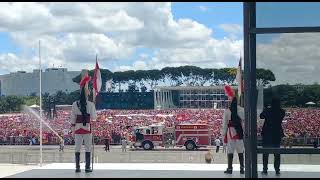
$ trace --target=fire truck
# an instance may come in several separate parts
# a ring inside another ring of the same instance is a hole
[[[131,147],[139,148],[143,148],[145,150],[153,150],[156,146],[160,146],[164,147],[170,139],[174,141],[174,147],[184,147],[188,150],[194,150],[200,148],[198,147],[203,147],[210,146],[213,133],[206,124],[178,124],[173,127],[166,127],[160,124],[147,126],[139,127],[135,127],[133,132],[129,140]]]

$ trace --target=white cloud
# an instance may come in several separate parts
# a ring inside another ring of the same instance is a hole
[[[200,8],[199,9],[203,12],[207,12],[208,11],[208,7],[202,5],[198,7]]]
[[[204,45],[197,48],[175,48],[168,50],[161,49],[156,53],[156,57],[151,66],[158,66],[163,67],[168,66],[168,64],[175,66],[188,65],[194,65],[205,68],[221,68],[226,67],[232,65],[236,65],[237,60],[239,57],[239,53],[242,48],[242,40],[237,41],[233,41],[229,39],[219,40],[212,39],[204,44]],[[228,51],[225,50],[228,49]]]
[[[243,32],[242,31],[242,26],[237,24],[220,24],[219,27],[220,28],[225,31],[229,33],[235,34]]]
[[[136,61],[135,63],[134,61],[133,68],[136,70],[146,70],[147,65],[146,64],[144,61]]]
[[[320,45],[320,33],[304,33],[302,34],[284,34],[273,36],[265,35],[261,35],[257,37],[257,68],[265,68],[269,69],[274,72],[277,80],[276,80],[275,84],[284,83],[296,84],[297,83],[304,83],[311,84],[315,82],[319,82],[320,72],[318,67],[320,67],[320,53],[319,49]],[[265,42],[265,40],[269,40]]]
[[[120,9],[111,13],[107,11],[99,11],[99,14],[91,7],[90,3],[37,3],[24,3],[18,2],[16,3],[1,3],[0,8],[0,29],[6,30],[12,32],[27,32],[33,34],[47,34],[67,32],[71,32],[102,33],[112,31],[126,31],[135,30],[143,27],[143,23],[137,19],[129,16],[125,11]]]
[[[37,69],[34,67],[38,67],[38,59],[35,58],[31,59],[27,59],[19,57],[14,54],[10,53],[6,53],[8,54],[1,54],[0,57],[0,71],[11,70],[7,72],[25,71],[30,71],[33,69]]]
[[[137,69],[137,62],[142,64],[143,69],[153,69],[155,68],[160,69],[169,66],[176,66],[193,65],[198,66],[204,68],[222,68],[231,66],[235,67],[238,63],[239,55],[242,50],[243,40],[236,40],[236,41],[226,38],[224,40],[218,40],[212,39],[197,48],[174,48],[168,49],[164,48],[162,49],[158,49],[152,57],[146,56],[140,56],[140,60],[136,62],[132,65],[131,69]]]
[[[242,41],[229,38],[219,40],[214,38],[213,30],[202,24],[191,19],[174,19],[171,8],[171,3],[160,2],[156,3],[152,2],[116,3],[107,2],[99,3],[22,3],[0,3],[0,31],[9,32],[13,42],[25,53],[21,54],[14,54],[14,60],[6,60],[11,58],[6,55],[11,52],[0,55],[5,60],[5,64],[1,62],[0,72],[12,71],[11,67],[18,67],[29,59],[37,60],[38,40],[41,39],[41,50],[44,66],[62,65],[72,70],[79,70],[85,68],[93,68],[96,53],[98,55],[101,64],[108,64],[116,62],[119,66],[112,70],[144,69],[155,68],[160,68],[165,66],[196,65],[203,67],[224,67],[236,64],[236,60],[242,47]],[[148,54],[142,55],[136,59],[132,58],[137,48],[150,48],[154,55]],[[235,32],[239,29],[237,25],[220,25],[231,32]],[[20,66],[30,71],[38,66],[28,63],[26,66]],[[131,64],[122,65],[120,61],[132,59]]]
[[[132,67],[130,66],[120,65],[119,67],[115,68],[115,71],[125,71],[132,70]]]

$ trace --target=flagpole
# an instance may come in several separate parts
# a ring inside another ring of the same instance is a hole
[[[94,135],[93,130],[92,132],[93,137],[92,140],[92,169],[93,171],[94,156]],[[93,102],[95,106],[96,109],[96,94],[95,89],[94,87],[92,93],[93,91]],[[96,64],[97,62],[97,53],[96,55]],[[94,129],[93,126],[93,122],[92,125],[92,130]]]
[[[40,100],[40,105],[39,103],[40,109],[39,107],[40,111],[40,168],[42,165],[43,156],[42,152],[43,154],[42,141],[42,79],[41,62],[41,61],[40,44],[41,46],[40,41],[39,39],[39,77],[40,83],[39,81],[40,87],[39,86],[40,92],[39,91]]]

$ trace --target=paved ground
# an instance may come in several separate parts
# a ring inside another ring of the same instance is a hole
[[[28,165],[14,164],[0,164],[0,178],[7,177],[5,176],[10,176],[15,174],[24,172],[25,171],[31,170],[38,167],[39,166],[31,165],[26,166]]]
[[[183,148],[176,148],[168,150],[161,148],[151,151],[136,150],[132,151],[128,149],[127,152],[121,152],[120,146],[112,146],[110,152],[105,152],[102,146],[95,146],[95,160],[94,171],[91,175],[83,172],[79,174],[74,174],[74,146],[66,146],[65,152],[58,152],[59,146],[43,146],[43,167],[39,168],[39,146],[0,146],[0,177],[114,177],[118,178],[123,177],[173,177],[177,178],[188,177],[201,177],[205,178],[220,177],[245,177],[239,174],[238,158],[235,155],[234,164],[234,174],[230,176],[223,174],[223,170],[227,167],[226,154],[220,152],[215,154],[215,148],[211,147],[214,157],[214,161],[211,165],[204,162],[204,156],[208,149],[204,149],[197,151],[187,151]],[[280,177],[291,177],[295,178],[300,177],[320,177],[320,155],[282,155],[281,158],[282,165],[281,166],[282,173]],[[270,155],[269,168],[270,172],[268,176],[258,176],[261,177],[276,177],[273,168],[273,157]],[[258,155],[258,161],[259,165],[257,169],[261,170],[261,155]],[[84,162],[84,152],[81,155],[81,161]],[[82,163],[82,168],[85,166]]]
[[[240,175],[238,163],[234,165],[234,173],[231,175],[225,175],[223,172],[227,164],[195,164],[175,163],[177,164],[155,163],[150,164],[148,163],[137,164],[131,163],[103,163],[95,164],[95,168],[93,173],[74,173],[74,164],[70,163],[54,163],[45,166],[16,174],[11,176],[6,176],[9,178],[37,178],[50,177],[61,178],[65,177],[70,178],[120,178],[168,178],[218,178],[244,178],[244,175]],[[267,176],[261,176],[259,173],[259,177],[266,178],[315,178],[320,176],[320,165],[283,165],[281,176],[276,176],[273,170],[271,169]],[[80,166],[84,167],[84,163]]]
[[[102,146],[95,146],[95,162],[100,163],[204,163],[204,157],[207,150],[205,149],[197,151],[187,151],[183,148],[176,148],[168,150],[161,148],[151,151],[138,150],[134,151],[127,150],[127,152],[121,152],[120,146],[112,146],[110,152],[105,152]],[[39,163],[39,146],[0,146],[0,163],[15,164],[35,164]],[[58,151],[59,147],[57,146],[43,146],[43,163],[67,163],[74,162],[74,146],[66,146],[64,153]],[[320,165],[320,155],[299,155],[282,155],[281,160],[282,164],[301,164]],[[214,163],[217,164],[227,164],[226,154],[220,152],[215,154],[215,147],[213,147]],[[258,157],[258,163],[262,163],[261,154]],[[81,161],[84,161],[84,153],[81,153]],[[235,154],[234,163],[238,163],[238,159]],[[273,157],[271,154],[269,163],[273,163]]]

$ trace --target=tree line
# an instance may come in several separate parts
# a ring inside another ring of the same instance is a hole
[[[40,97],[35,95],[31,95],[29,96],[1,96],[0,99],[0,114],[3,113],[9,113],[20,112],[22,109],[22,105],[30,106],[35,104],[36,105],[40,105]],[[46,93],[42,94],[42,107],[44,111],[48,111],[50,107],[50,101],[49,97],[53,98],[55,102],[56,105],[64,105],[68,104],[70,105],[79,98],[80,93],[79,90],[70,93],[66,93],[62,91],[59,91],[54,94],[50,96],[49,93]]]
[[[265,107],[271,103],[271,98],[273,94],[275,94],[280,97],[281,102],[283,107],[308,107],[307,102],[313,102],[317,104],[313,107],[320,107],[320,85],[316,84],[310,85],[292,85],[284,84],[265,88],[264,91],[264,101]],[[21,109],[21,105],[25,105],[30,106],[34,104],[39,105],[39,96],[28,96],[24,97],[16,96],[2,96],[0,99],[0,113],[4,113],[19,112]],[[71,105],[75,100],[79,99],[79,90],[69,93],[64,93],[66,92],[59,91],[53,95],[51,95],[55,100],[56,105],[63,105],[67,104]],[[49,108],[49,94],[45,93],[42,97],[43,108],[45,111],[48,106]]]
[[[264,104],[267,105],[271,103],[271,98],[273,94],[277,95],[279,97],[283,107],[311,107],[305,103],[312,102],[316,104],[310,106],[315,107],[320,107],[320,85],[315,83],[316,84],[310,85],[304,85],[300,84],[294,85],[284,84],[271,87],[264,89]]]
[[[102,91],[106,91],[106,83],[108,80],[112,80],[112,91],[118,90],[119,92],[123,91],[120,86],[126,86],[126,91],[132,92],[136,92],[140,85],[140,91],[145,92],[162,83],[168,86],[179,86],[183,85],[196,86],[202,86],[207,85],[211,86],[227,84],[236,85],[236,79],[237,68],[224,68],[218,69],[202,68],[194,66],[181,66],[179,67],[166,67],[160,70],[155,69],[149,70],[133,70],[118,72],[112,72],[107,69],[100,69],[102,81]],[[312,85],[279,85],[271,87],[270,82],[276,80],[273,72],[267,69],[257,69],[257,85],[262,85],[266,87],[264,91],[264,100],[265,104],[268,104],[273,93],[278,94],[285,108],[286,107],[306,107],[305,103],[311,101],[317,103],[318,108],[320,103],[320,85],[316,84]],[[34,94],[26,97],[12,96],[0,97],[0,113],[16,112],[21,110],[21,105],[24,104],[28,106],[35,104],[39,105],[39,97]],[[56,105],[70,104],[79,98],[79,90],[69,93],[59,91],[52,95],[45,93],[42,97],[43,107],[44,111],[50,104],[49,96],[54,99]],[[80,74],[72,79],[73,81],[79,83],[81,78]],[[88,75],[93,76],[94,70],[90,70]]]
[[[112,79],[111,88],[112,93],[117,90],[119,92],[123,91],[123,85],[125,89],[140,89],[140,91],[144,91],[151,90],[156,86],[162,84],[169,86],[179,86],[183,85],[194,86],[214,86],[228,84],[232,85],[236,85],[236,80],[237,68],[223,68],[219,69],[207,68],[202,68],[195,66],[182,66],[178,67],[166,67],[160,70],[156,69],[146,70],[135,70],[112,72],[107,69],[100,69],[101,73],[102,83],[102,91],[106,91],[106,82]],[[272,71],[265,69],[257,69],[257,80],[265,86],[271,83],[269,81],[275,81],[275,77]],[[81,74],[72,79],[74,82],[79,83],[81,79]],[[93,76],[95,70],[90,70],[88,75]],[[89,84],[90,88],[93,84]]]

